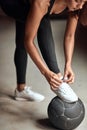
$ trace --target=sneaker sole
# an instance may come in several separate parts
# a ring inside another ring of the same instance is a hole
[[[65,99],[65,97],[62,97],[57,94],[58,97],[65,102],[69,103],[73,103],[78,101],[78,99],[76,100],[70,101],[72,100]]]
[[[20,101],[28,101],[28,99],[15,97],[15,100]]]
[[[37,102],[41,102],[46,98],[44,98],[41,100],[35,100],[22,98],[15,97],[15,100],[20,101],[28,101]]]

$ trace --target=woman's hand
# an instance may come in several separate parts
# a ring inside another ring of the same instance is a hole
[[[70,83],[74,83],[75,77],[74,73],[71,67],[72,66],[67,66],[69,67],[65,67],[64,74],[64,76],[65,82]]]
[[[44,75],[50,85],[50,86],[52,90],[56,90],[60,85],[63,81],[61,79],[62,75],[60,73],[58,74],[55,73],[49,70],[49,71],[46,72],[45,75]]]

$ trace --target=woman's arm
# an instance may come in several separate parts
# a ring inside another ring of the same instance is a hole
[[[67,23],[65,32],[64,43],[65,57],[65,68],[64,77],[68,77],[68,78],[67,82],[72,83],[74,82],[74,74],[71,67],[72,57],[73,56],[74,44],[75,40],[74,42],[75,38],[75,33],[78,21],[78,16],[76,14],[70,13]]]
[[[59,85],[61,81],[60,82],[56,74],[49,70],[47,66],[46,66],[42,60],[36,47],[34,43],[34,39],[37,33],[38,28],[40,24],[41,20],[45,14],[46,14],[48,9],[49,3],[50,0],[39,0],[34,2],[33,2],[31,6],[31,9],[30,9],[26,24],[25,33],[25,46],[29,54],[34,62],[37,66],[41,72],[46,78],[48,80],[49,84],[55,87]]]
[[[38,28],[40,24],[40,22],[42,18],[45,14],[47,11],[48,5],[44,4],[46,3],[39,2],[40,0],[38,2],[36,1],[32,2],[30,11],[29,12],[27,19],[25,31],[25,46],[32,59],[38,67],[43,75],[45,72],[45,70],[46,72],[48,68],[46,66],[42,61],[37,49],[34,43],[34,39],[37,33]],[[50,2],[46,2],[47,4]],[[44,0],[46,1],[48,0]]]

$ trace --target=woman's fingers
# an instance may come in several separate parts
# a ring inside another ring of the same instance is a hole
[[[63,81],[59,79],[57,75],[53,75],[50,80],[50,85],[54,88],[58,88],[62,82]]]

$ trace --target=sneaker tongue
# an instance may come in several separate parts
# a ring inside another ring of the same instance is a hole
[[[25,86],[24,89],[25,90],[29,87]]]
[[[26,90],[27,89],[31,89],[31,87],[27,86],[25,86],[24,89]]]
[[[30,91],[31,88],[26,86],[24,88],[25,91]]]

